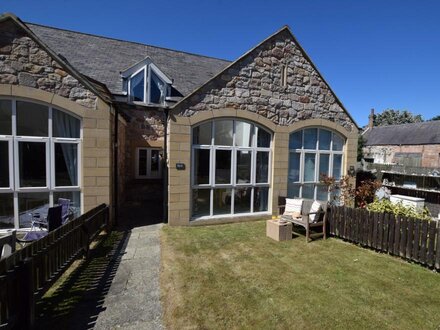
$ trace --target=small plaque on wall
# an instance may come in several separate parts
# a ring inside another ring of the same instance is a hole
[[[176,169],[179,170],[185,170],[185,168],[186,168],[184,163],[176,163]]]

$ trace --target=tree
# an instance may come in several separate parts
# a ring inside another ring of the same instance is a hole
[[[434,116],[433,118],[429,119],[429,121],[436,121],[440,120],[440,115],[436,115],[438,116]]]
[[[402,124],[411,123],[423,122],[423,119],[421,115],[415,115],[410,112],[406,110],[400,110],[386,109],[381,113],[375,114],[373,120],[374,126],[382,126]]]

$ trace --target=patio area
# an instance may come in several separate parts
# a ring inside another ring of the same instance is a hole
[[[247,223],[202,227],[164,227],[161,235],[162,255],[161,286],[165,325],[171,329],[194,328],[212,329],[217,328],[233,329],[252,328],[267,329],[316,328],[391,328],[395,329],[436,328],[440,325],[440,297],[439,274],[422,267],[385,254],[381,254],[336,239],[320,240],[307,244],[302,236],[289,241],[277,242],[265,236],[265,221]]]

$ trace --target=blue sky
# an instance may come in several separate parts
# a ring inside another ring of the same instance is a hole
[[[229,0],[179,0],[156,1],[134,0],[119,1],[107,0],[72,1],[24,0],[0,0],[0,12],[12,12],[25,21],[144,43],[232,60],[238,57],[284,25],[288,24],[299,41],[359,125],[367,124],[370,109],[375,108],[377,112],[387,108],[406,109],[427,119],[440,114],[440,2],[436,0],[285,0],[255,0],[251,1]]]

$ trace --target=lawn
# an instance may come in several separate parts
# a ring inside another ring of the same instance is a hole
[[[291,241],[277,242],[265,237],[265,221],[235,224],[199,227],[164,227],[162,233],[162,269],[161,282],[165,324],[171,329],[286,329],[300,328],[315,329],[329,328],[368,329],[440,329],[440,275],[418,265],[408,263],[397,258],[364,249],[337,239],[317,240],[307,244],[302,236]]]

